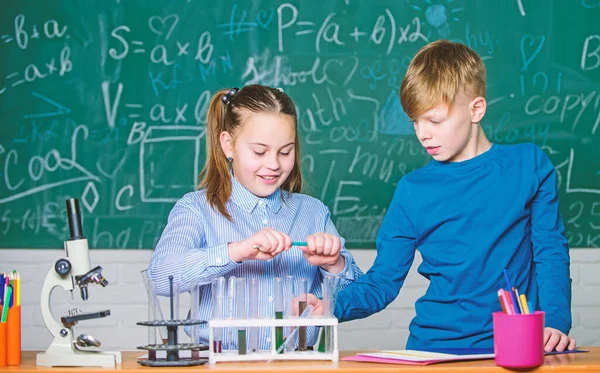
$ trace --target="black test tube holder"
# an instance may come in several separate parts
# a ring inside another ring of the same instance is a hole
[[[144,366],[156,367],[179,366],[193,366],[205,364],[208,358],[200,358],[199,353],[208,349],[208,345],[197,344],[193,343],[178,343],[177,333],[180,326],[191,326],[206,323],[206,321],[189,319],[181,320],[177,319],[174,310],[173,276],[169,276],[169,280],[170,292],[169,296],[170,314],[170,319],[166,320],[153,320],[138,322],[137,325],[152,327],[166,327],[168,338],[167,343],[153,344],[137,347],[140,349],[148,351],[148,359],[138,359],[138,363]],[[180,358],[179,353],[182,350],[191,350],[191,358]],[[159,351],[166,351],[166,358],[157,358],[155,354]]]

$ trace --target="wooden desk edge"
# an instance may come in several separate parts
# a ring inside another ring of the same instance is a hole
[[[416,369],[426,372],[442,372],[446,373],[463,372],[490,372],[509,371],[495,366],[493,360],[444,363],[422,366],[383,364],[342,361],[336,363],[317,361],[280,361],[270,362],[218,363],[213,366],[207,365],[192,367],[176,367],[160,368],[144,367],[137,363],[137,357],[142,356],[144,351],[133,351],[123,352],[123,364],[119,365],[114,369],[71,367],[59,367],[51,368],[35,366],[36,352],[32,351],[24,351],[22,355],[22,362],[21,366],[0,367],[0,373],[32,372],[47,371],[55,373],[77,373],[93,371],[114,371],[134,373],[149,369],[159,371],[188,370],[203,371],[207,370],[223,372],[264,372],[283,371],[289,373],[319,373],[323,372],[351,373],[372,372],[376,373],[403,372],[411,372]],[[532,371],[537,372],[551,371],[556,372],[600,372],[600,346],[580,348],[591,352],[582,353],[546,356],[544,365]],[[353,356],[358,351],[342,351],[341,356]]]

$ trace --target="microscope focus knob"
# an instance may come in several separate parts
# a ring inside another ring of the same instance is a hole
[[[71,270],[71,264],[69,260],[63,258],[58,260],[55,264],[55,271],[61,276],[65,276],[69,274]]]

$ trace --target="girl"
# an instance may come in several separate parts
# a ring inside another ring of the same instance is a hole
[[[169,215],[167,224],[152,256],[149,271],[160,295],[168,295],[168,276],[172,275],[181,292],[189,291],[191,284],[201,283],[200,306],[200,319],[209,320],[211,313],[210,282],[220,276],[232,276],[258,279],[260,284],[258,303],[262,317],[274,315],[273,290],[273,278],[289,275],[308,279],[310,292],[319,296],[322,276],[328,274],[341,274],[340,290],[362,275],[331,220],[328,208],[319,200],[300,193],[302,185],[296,110],[291,98],[280,90],[258,85],[250,85],[240,89],[222,90],[216,93],[211,100],[207,117],[207,160],[200,176],[199,190],[187,194],[176,203]],[[261,328],[259,340],[259,349],[269,349],[270,335],[267,328]],[[199,333],[199,343],[208,343],[208,328],[202,324]],[[309,344],[314,343],[316,336],[315,328],[308,328]],[[224,346],[235,346],[236,342],[225,335],[223,340]],[[308,244],[304,247],[292,246],[292,241],[303,241]]]

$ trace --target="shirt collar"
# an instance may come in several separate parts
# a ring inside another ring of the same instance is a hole
[[[282,206],[282,198],[280,189],[278,189],[273,193],[265,198],[261,198],[255,195],[245,188],[234,176],[231,177],[232,187],[231,201],[249,213],[251,213],[258,204],[265,204],[274,213],[278,213]]]

